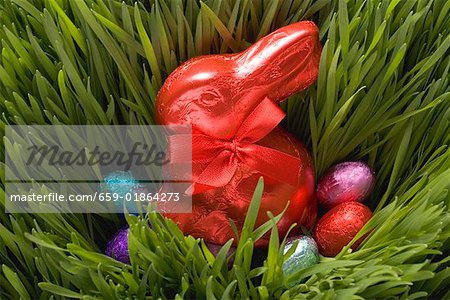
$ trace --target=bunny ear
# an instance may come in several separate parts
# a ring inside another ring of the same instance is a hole
[[[254,86],[261,86],[261,88],[266,90],[266,96],[276,101],[281,101],[290,95],[306,88],[310,85],[317,79],[321,49],[319,38],[318,29],[314,23],[309,21],[302,21],[279,29],[263,38],[236,57],[236,73],[245,80],[247,84]]]

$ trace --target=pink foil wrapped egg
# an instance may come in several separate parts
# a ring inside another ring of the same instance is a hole
[[[367,198],[373,190],[375,182],[375,175],[371,168],[364,163],[359,161],[357,162],[346,162],[338,164],[328,170],[323,176],[318,184],[316,192],[319,203],[323,206],[328,209],[332,208],[344,202],[361,202]]]

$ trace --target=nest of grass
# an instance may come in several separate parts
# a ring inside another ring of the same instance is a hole
[[[365,159],[377,172],[377,185],[368,203],[376,214],[355,239],[371,232],[359,249],[353,252],[347,246],[336,258],[322,258],[320,263],[286,278],[280,269],[283,260],[282,245],[275,227],[276,218],[259,228],[253,227],[263,187],[262,182],[257,186],[239,243],[234,266],[228,270],[226,258],[227,243],[217,257],[212,256],[202,241],[182,234],[173,222],[155,214],[144,216],[127,216],[125,221],[116,215],[72,214],[5,214],[4,174],[0,185],[0,298],[22,299],[75,298],[137,299],[228,298],[334,299],[389,298],[410,299],[431,297],[447,299],[450,276],[448,265],[450,184],[450,62],[450,2],[443,0],[412,1],[276,0],[208,0],[203,2],[175,0],[128,1],[110,0],[0,0],[0,101],[0,129],[4,136],[5,126],[12,124],[150,124],[154,123],[155,97],[165,78],[183,61],[202,54],[241,51],[276,28],[305,19],[313,20],[318,24],[323,47],[319,78],[316,84],[282,104],[288,115],[285,126],[308,145],[314,159],[318,178],[332,164],[346,160]],[[102,254],[107,241],[127,221],[130,225],[129,246],[132,265],[123,264]],[[260,253],[253,246],[256,239],[271,230],[271,241],[267,250]],[[1,147],[1,166],[4,171],[4,147]]]

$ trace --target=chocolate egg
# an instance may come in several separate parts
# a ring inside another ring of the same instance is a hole
[[[358,202],[345,202],[340,204],[329,211],[319,220],[314,230],[313,236],[318,245],[320,253],[325,256],[335,256],[349,243],[372,216],[372,213],[368,207]],[[363,237],[352,245],[352,249],[356,249],[363,240]]]
[[[374,173],[369,166],[362,162],[346,162],[335,165],[324,174],[319,183],[316,190],[317,197],[320,204],[327,208],[331,208],[343,202],[353,202],[351,201],[361,202],[367,198],[374,188],[375,181],[375,177]]]
[[[208,242],[205,242],[206,245],[210,251],[214,256],[217,256],[219,252],[222,248],[223,246],[216,244]],[[232,266],[234,261],[234,257],[233,255],[235,252],[237,247],[231,246],[228,251],[227,255],[228,261],[228,266],[230,267]]]
[[[134,178],[131,172],[120,171],[116,171],[109,174],[104,178],[102,188],[106,189],[111,193],[115,193],[121,196],[125,196],[126,194],[131,192],[135,190],[136,188],[140,187],[139,181]]]
[[[319,254],[317,245],[313,238],[306,236],[302,236],[298,237],[289,238],[286,243],[284,247],[284,254],[286,254],[295,244],[298,240],[298,243],[295,249],[291,256],[286,259],[283,263],[282,268],[285,276],[289,276],[298,271],[318,263],[319,261]]]
[[[125,226],[118,231],[108,243],[106,247],[105,254],[119,261],[124,263],[129,264],[130,262],[128,247],[128,226]]]
[[[105,177],[103,181],[100,185],[100,192],[105,194],[106,199],[106,193],[109,193],[108,197],[109,196],[117,212],[122,213],[124,212],[124,205],[128,213],[135,214],[139,213],[138,205],[142,205],[142,203],[138,201],[135,201],[136,196],[135,193],[140,193],[145,190],[145,186],[140,183],[139,181],[134,178],[131,172],[120,171],[116,171],[109,174]]]

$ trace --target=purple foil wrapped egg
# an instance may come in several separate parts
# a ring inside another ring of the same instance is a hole
[[[366,199],[373,190],[375,183],[375,175],[372,169],[363,162],[345,162],[336,165],[328,170],[321,179],[317,187],[317,197],[320,204],[329,209],[345,202],[361,202]]]
[[[106,247],[105,254],[123,263],[130,264],[130,261],[128,247],[128,226],[125,226],[118,231],[108,243]]]
[[[216,257],[223,246],[208,242],[205,242],[206,245],[210,251]],[[235,252],[237,247],[231,246],[227,254],[227,258],[229,258],[228,265],[228,267],[232,268],[230,267],[232,266],[234,261],[234,257],[233,255]]]

